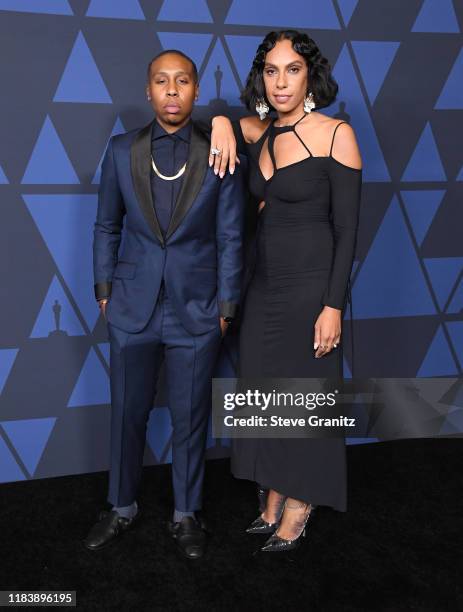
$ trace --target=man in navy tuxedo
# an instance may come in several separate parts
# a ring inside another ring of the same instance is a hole
[[[172,471],[175,511],[169,530],[188,559],[202,556],[205,548],[204,522],[196,512],[201,509],[205,451],[210,404],[211,378],[222,338],[239,305],[242,267],[243,186],[239,169],[232,175],[217,176],[209,165],[210,141],[190,117],[198,94],[198,79],[196,67],[191,59],[179,51],[171,50],[160,54],[149,63],[147,94],[155,113],[155,119],[143,128],[110,138],[103,163],[93,247],[95,294],[107,322],[110,346],[111,420],[111,449],[108,498],[113,510],[100,512],[99,519],[83,542],[91,550],[100,549],[130,526],[138,516],[137,495],[141,478],[148,417],[153,404],[160,365],[165,361],[168,401],[173,428],[172,451]]]

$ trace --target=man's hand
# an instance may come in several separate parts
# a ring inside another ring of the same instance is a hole
[[[222,335],[222,337],[224,337],[229,325],[229,323],[225,321],[225,320],[222,316],[220,319],[220,324]]]
[[[315,357],[319,358],[329,353],[335,346],[339,344],[341,335],[341,310],[326,306],[325,306],[317,319],[315,324],[314,343]]]
[[[215,174],[219,173],[220,178],[224,177],[228,163],[230,175],[234,173],[236,163],[241,163],[236,153],[236,141],[234,135],[232,124],[228,118],[223,116],[215,116],[212,120],[211,145],[211,149],[216,149],[220,150],[220,154],[216,155],[210,154],[209,159],[209,166],[214,165],[214,170]]]
[[[103,298],[105,299],[98,300],[98,304],[101,312],[102,312],[105,319],[106,319],[106,312],[105,314],[106,306],[108,300],[107,298]]]

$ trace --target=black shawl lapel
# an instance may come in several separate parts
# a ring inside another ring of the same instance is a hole
[[[161,244],[164,245],[164,239],[162,233],[155,211],[152,198],[150,172],[151,174],[151,135],[153,122],[152,122],[140,130],[131,146],[131,171],[134,188],[138,201],[147,222]]]
[[[166,235],[166,240],[173,234],[192,205],[202,185],[208,166],[208,161],[210,145],[208,140],[192,120],[192,125],[189,149],[189,154],[181,188],[179,193]]]

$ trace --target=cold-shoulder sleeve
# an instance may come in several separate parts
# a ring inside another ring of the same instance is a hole
[[[345,165],[330,156],[328,160],[330,191],[331,219],[334,235],[334,252],[329,282],[322,299],[322,304],[341,310],[345,307],[348,284],[352,268],[356,245],[359,219],[362,181],[362,170]]]

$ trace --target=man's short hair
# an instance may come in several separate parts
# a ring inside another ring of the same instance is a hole
[[[147,72],[147,78],[149,82],[150,76],[150,72],[152,63],[159,58],[164,55],[169,54],[175,54],[179,55],[189,61],[192,65],[193,75],[195,83],[198,83],[198,72],[197,67],[194,61],[187,55],[181,51],[176,49],[169,49],[161,52],[151,59],[148,65]]]

